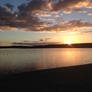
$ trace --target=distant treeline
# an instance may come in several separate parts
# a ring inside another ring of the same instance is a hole
[[[0,46],[0,48],[92,48],[92,43],[82,43],[80,44],[70,44],[72,45],[64,44],[58,44],[46,45],[32,46]]]

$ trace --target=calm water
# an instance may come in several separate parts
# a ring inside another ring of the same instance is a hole
[[[35,70],[44,69],[60,67],[72,66],[86,64],[92,63],[92,48],[48,48],[44,49],[0,49],[0,72],[18,72],[31,71]]]

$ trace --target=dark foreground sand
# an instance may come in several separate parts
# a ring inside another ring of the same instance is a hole
[[[30,92],[84,92],[84,91],[88,92],[92,92],[92,64],[88,64],[90,65],[84,65],[72,67],[63,68],[53,69],[43,70],[32,72],[23,73],[19,74],[9,75],[11,76],[6,76],[6,77],[2,79],[1,77],[0,82],[0,89],[4,89],[3,90],[2,92],[4,92],[4,90],[15,92],[14,91],[20,92],[18,91],[23,92],[21,91]]]

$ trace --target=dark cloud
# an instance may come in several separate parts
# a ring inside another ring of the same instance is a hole
[[[7,27],[9,27],[14,28],[12,27],[16,28],[20,28],[28,30],[27,29],[29,30],[38,31],[40,30],[40,28],[44,27],[46,23],[40,21],[38,17],[34,15],[36,14],[36,13],[44,9],[48,9],[45,7],[47,4],[47,2],[43,0],[32,0],[27,4],[23,4],[19,6],[18,7],[18,12],[14,13],[11,11],[13,7],[12,5],[8,4],[6,4],[6,7],[1,7],[0,5],[0,29],[7,29]],[[9,29],[10,31],[10,28]]]
[[[78,4],[78,3],[86,1],[87,0],[58,0],[58,3],[54,4],[53,5],[53,9],[55,10],[59,10],[64,9],[71,8]]]
[[[40,41],[42,42],[46,42],[52,39],[53,38],[41,38]]]
[[[10,9],[11,9],[12,11],[14,6],[11,4],[8,3],[4,5],[6,6]]]
[[[73,20],[68,22],[65,24],[75,27],[91,27],[92,25],[92,23],[87,22],[82,20]]]
[[[52,4],[53,10],[54,11],[58,11],[62,10],[65,14],[71,14],[73,12],[82,13],[86,13],[86,11],[87,13],[86,9],[89,9],[87,8],[92,9],[92,0],[58,0],[58,3],[56,3]],[[85,10],[83,9],[81,8],[86,8]]]
[[[11,26],[11,24],[15,21],[13,21],[15,18],[14,14],[12,14],[12,12],[6,7],[1,7],[0,5],[0,26]]]

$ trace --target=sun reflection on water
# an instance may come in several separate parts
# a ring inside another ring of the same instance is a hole
[[[28,50],[24,49],[16,49],[8,50],[10,49],[5,50],[1,50],[0,53],[0,72],[4,71],[5,73],[5,71],[8,72],[6,71],[17,72],[17,71],[20,72],[29,71],[43,69],[55,68],[62,67],[72,66],[85,64],[92,63],[92,49],[84,48],[85,49],[81,48],[55,48],[51,49],[26,49]],[[4,54],[7,53],[8,55]]]

